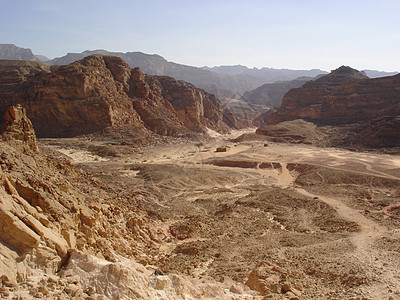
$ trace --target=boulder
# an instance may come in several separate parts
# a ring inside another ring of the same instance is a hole
[[[249,288],[258,292],[262,295],[279,294],[286,294],[292,297],[292,295],[297,296],[301,295],[300,289],[291,285],[287,280],[287,275],[284,269],[270,262],[266,261],[263,261],[258,263],[249,275],[246,284]]]

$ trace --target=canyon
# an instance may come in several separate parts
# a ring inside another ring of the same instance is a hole
[[[183,137],[165,144],[154,144],[135,150],[122,139],[105,140],[88,137],[37,139],[22,107],[17,106],[7,111],[1,144],[1,213],[2,297],[98,299],[102,295],[109,299],[183,299],[262,299],[266,296],[273,299],[325,299],[362,298],[370,299],[395,298],[400,296],[398,270],[400,264],[398,218],[400,202],[399,178],[400,162],[398,156],[355,152],[333,148],[322,148],[311,145],[268,142],[267,147],[262,139],[238,142],[231,139],[246,131],[208,138],[200,146]],[[230,149],[226,152],[215,152],[216,146],[225,145]],[[103,151],[112,141],[114,145],[112,154]]]
[[[64,66],[49,66],[36,61],[0,61],[0,112],[4,115],[1,121],[0,162],[0,297],[8,299],[399,299],[400,235],[400,178],[398,98],[399,75],[374,79],[348,67],[342,67],[286,93],[279,109],[259,118],[260,128],[248,128],[250,117],[227,109],[217,97],[188,83],[166,76],[147,75],[138,68],[132,68],[119,57],[95,54]]]

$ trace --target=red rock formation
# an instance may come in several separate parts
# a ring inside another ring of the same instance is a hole
[[[341,67],[329,74],[318,79],[307,83],[300,88],[290,90],[284,97],[280,108],[270,120],[270,124],[276,124],[283,121],[302,119],[313,122],[317,124],[326,124],[330,125],[347,124],[366,121],[389,114],[400,114],[400,75],[373,79],[369,79],[362,73],[348,67]]]
[[[206,127],[225,133],[229,128],[223,119],[229,120],[230,126],[234,126],[235,120],[227,113],[225,117],[221,104],[213,95],[208,94],[185,82],[179,82],[169,77],[149,76],[144,74],[137,68],[132,70],[123,60],[117,57],[94,55],[68,65],[55,68],[50,72],[49,68],[36,64],[18,62],[23,65],[16,68],[12,62],[0,65],[0,113],[5,111],[9,105],[22,104],[26,109],[39,137],[63,137],[91,133],[107,128],[120,129],[126,129],[136,135],[142,135],[147,134],[148,130],[165,135],[195,131],[204,133]]]
[[[147,83],[156,99],[163,99],[170,103],[173,106],[168,110],[170,111],[174,110],[179,121],[181,121],[184,126],[190,130],[199,132],[204,131],[205,127],[222,132],[226,132],[230,129],[224,121],[224,110],[220,102],[215,96],[197,88],[191,84],[182,81],[178,81],[171,77],[161,76],[153,76],[145,75],[145,82]],[[230,119],[231,127],[235,126],[234,121],[229,118],[229,111],[226,111],[226,119]]]

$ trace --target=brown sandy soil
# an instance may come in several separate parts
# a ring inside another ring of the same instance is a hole
[[[96,149],[88,151],[91,141],[81,141],[89,146],[83,152],[66,139],[56,145],[49,140],[41,141],[47,152],[60,149],[77,164],[103,180],[108,189],[118,195],[133,195],[158,221],[160,246],[159,253],[154,258],[154,264],[163,272],[183,273],[205,278],[210,276],[219,280],[245,282],[257,263],[267,260],[283,269],[282,280],[301,290],[300,299],[400,299],[400,156],[354,152],[332,148],[320,148],[310,145],[269,143],[267,148],[261,141],[229,142],[224,136],[216,136],[214,140],[205,141],[201,144],[191,141],[178,144],[158,145],[129,153],[129,145],[118,149],[114,155],[102,158],[96,154]],[[279,291],[268,296],[273,299],[285,299],[289,296]],[[216,146],[231,146],[228,152],[215,152]]]

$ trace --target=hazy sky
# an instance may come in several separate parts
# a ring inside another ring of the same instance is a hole
[[[320,68],[326,70],[334,69],[342,65],[348,65],[358,69],[373,69],[391,71],[400,71],[400,1],[338,0],[228,0],[185,0],[143,1],[95,0],[0,0],[0,43],[12,43],[24,48],[31,48],[35,54],[42,54],[51,58],[63,56],[69,52],[81,52],[85,50],[103,49],[122,52],[135,51],[160,55],[170,61],[195,66],[233,65],[240,64],[250,67],[266,67],[300,69]]]

